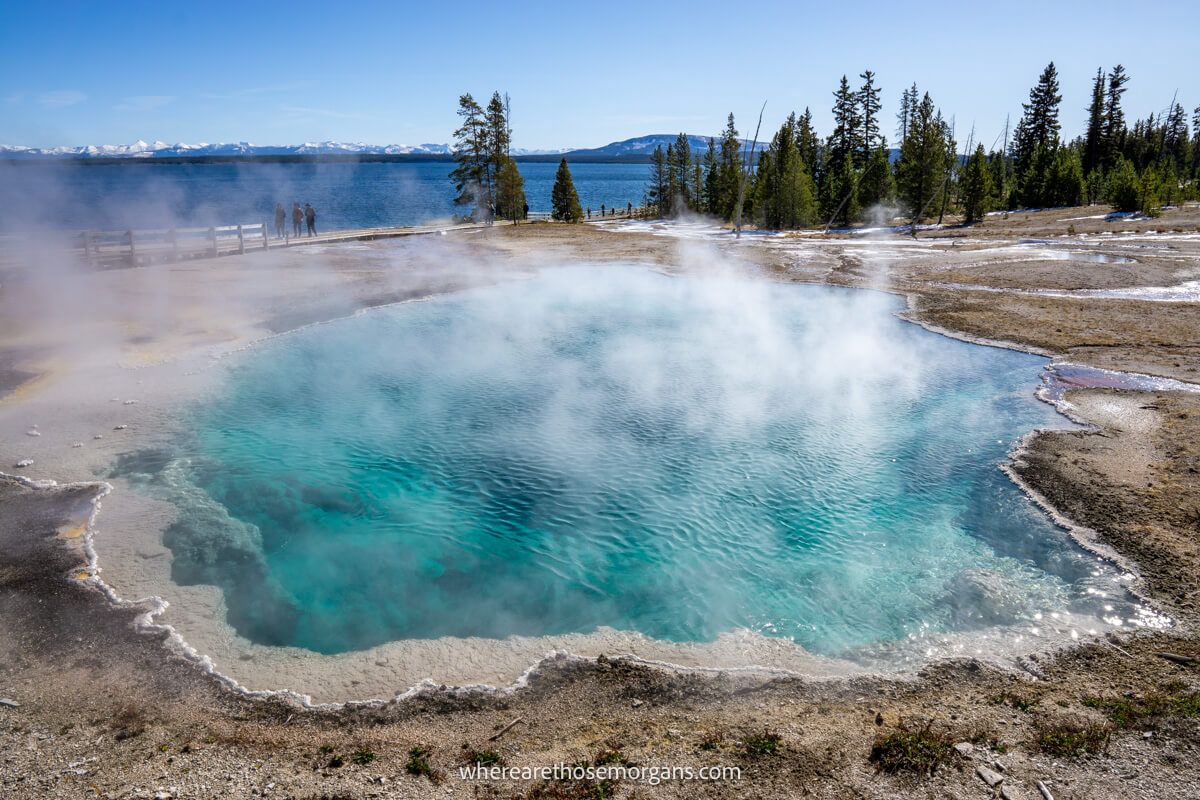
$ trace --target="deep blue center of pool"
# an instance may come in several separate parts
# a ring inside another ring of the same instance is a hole
[[[1082,606],[1095,564],[1035,509],[998,468],[1017,436],[1063,419],[1033,397],[1042,359],[954,341],[894,318],[901,301],[879,293],[722,277],[668,277],[640,267],[549,269],[536,277],[379,310],[275,339],[239,357],[218,396],[196,409],[193,428],[162,473],[183,511],[165,535],[178,583],[212,583],[224,589],[231,625],[252,641],[335,653],[405,638],[538,635],[617,628],[675,641],[710,640],[723,632],[747,627],[830,654],[927,630],[954,632]],[[986,604],[975,589],[986,575]]]

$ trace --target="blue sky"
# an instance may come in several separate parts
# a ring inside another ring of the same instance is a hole
[[[1015,116],[1044,63],[1055,60],[1062,80],[1064,129],[1071,136],[1081,129],[1094,69],[1124,63],[1132,77],[1126,97],[1127,115],[1140,117],[1166,108],[1176,90],[1187,109],[1200,105],[1200,2],[1163,2],[1141,7],[1125,2],[1007,2],[907,6],[902,3],[647,3],[606,0],[584,3],[337,3],[284,0],[268,3],[37,3],[6,0],[0,10],[0,143],[42,146],[130,142],[136,139],[194,142],[239,141],[277,145],[331,139],[379,144],[447,142],[454,127],[457,95],[467,90],[484,99],[496,88],[512,95],[516,147],[586,147],[653,132],[714,133],[733,110],[744,133],[765,99],[764,130],[777,125],[789,111],[811,105],[821,134],[828,134],[832,91],[841,75],[873,68],[884,91],[886,128],[892,129],[899,92],[915,80],[956,121],[961,142],[973,123],[986,145],[1002,132],[1006,112]]]

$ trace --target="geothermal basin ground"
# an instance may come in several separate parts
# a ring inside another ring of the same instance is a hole
[[[509,764],[573,763],[613,750],[629,761],[739,765],[738,783],[619,784],[618,794],[983,796],[973,768],[1001,762],[1013,797],[1049,781],[1058,797],[1102,796],[1129,781],[1147,796],[1185,796],[1197,728],[1186,702],[1195,693],[1196,357],[1200,315],[1188,285],[1200,275],[1196,209],[1174,210],[1155,220],[1068,220],[1080,210],[992,217],[978,227],[924,232],[915,240],[886,232],[733,237],[702,222],[500,226],[405,242],[322,246],[179,266],[85,272],[51,253],[29,254],[5,271],[0,454],[7,469],[2,507],[4,606],[3,734],[15,746],[0,773],[12,796],[66,796],[91,785],[114,797],[174,784],[184,797],[270,790],[286,796],[471,796],[484,788],[455,776],[465,750],[493,750]],[[861,563],[838,552],[879,552],[844,538],[813,551],[842,569],[832,587],[779,559],[737,563],[763,550],[761,507],[774,512],[773,531],[888,531],[904,539],[903,504],[917,485],[941,487],[911,512],[916,540],[936,508],[947,513],[928,561]],[[972,748],[923,781],[876,775],[870,757],[878,737],[928,726]],[[979,601],[957,611],[933,592],[979,564],[979,552],[959,558],[972,512],[991,523],[986,573],[1005,577],[1025,606],[1000,610]],[[628,548],[616,523],[600,549],[512,548],[530,533],[589,529],[618,511],[663,534],[652,553]],[[805,497],[804,510],[828,501],[830,516],[804,519],[769,479],[815,460],[849,495]],[[739,476],[697,473],[736,426],[763,445]],[[354,615],[302,590],[314,564],[328,565],[345,587],[365,587]],[[913,425],[892,411],[921,396],[945,399],[931,430],[906,442],[886,438]],[[1105,730],[1105,753],[1051,754],[1044,732]],[[707,546],[729,579],[707,581],[702,559],[671,550],[670,521]],[[532,348],[573,302],[589,334],[561,340],[568,353]],[[1129,726],[1104,711],[1125,691],[1172,709]],[[248,554],[221,538],[232,527],[212,520],[229,510],[273,541]],[[651,296],[656,308],[693,309],[645,335],[624,318]],[[305,381],[334,393],[306,419],[254,411],[296,405]],[[333,480],[375,460],[390,451],[390,489]],[[1071,378],[1048,387],[1075,424],[1032,396],[1048,358]],[[380,429],[379,421],[459,404],[440,424]],[[519,419],[532,453],[478,446]],[[294,695],[251,697],[248,690],[291,690],[323,703],[377,698],[384,702],[307,710]],[[427,748],[442,784],[404,772],[412,747]],[[395,597],[388,615],[370,598],[422,581],[442,593]],[[438,684],[492,683],[507,691],[407,690],[426,676]],[[473,476],[471,519],[489,521],[463,536],[463,476]],[[335,766],[323,747],[376,754],[370,763]],[[571,589],[616,562],[624,584]],[[302,606],[278,611],[264,590],[278,581]],[[379,518],[377,498],[399,486],[410,500]],[[539,784],[500,781],[485,791],[523,797]],[[733,352],[770,353],[783,368],[737,362]],[[323,552],[317,531],[335,527],[347,545]],[[895,312],[933,331],[1011,349],[979,348],[894,319]],[[625,505],[597,503],[607,485],[627,489]],[[483,541],[505,554],[505,572],[487,567]],[[363,567],[399,535],[399,558]],[[660,295],[692,284],[719,288],[690,298]],[[712,361],[661,358],[684,344]],[[705,342],[700,318],[733,323]],[[818,369],[788,371],[819,352],[830,356]],[[476,302],[469,326],[446,309]],[[992,449],[981,459],[952,460],[972,446]],[[343,395],[352,373],[374,381]],[[491,348],[500,330],[515,338],[512,348]],[[746,742],[779,736],[766,755]],[[519,486],[496,486],[495,475],[523,476]],[[825,410],[812,399],[834,395],[845,401]],[[747,546],[723,551],[730,530]],[[334,438],[347,449],[310,449]],[[547,601],[519,608],[531,591]]]

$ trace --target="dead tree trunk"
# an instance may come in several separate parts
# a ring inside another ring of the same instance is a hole
[[[766,102],[764,101],[758,120],[752,145],[749,152],[749,157],[743,165],[741,174],[739,178],[739,183],[734,225],[735,229],[735,238],[740,238],[743,211],[747,184],[757,146],[757,141],[761,127],[762,116],[765,111]]]

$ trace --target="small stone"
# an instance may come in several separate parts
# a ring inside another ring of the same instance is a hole
[[[94,441],[95,440],[99,440],[103,439],[103,435],[101,434],[97,434],[93,436]]]
[[[132,405],[137,403],[137,401],[132,399],[131,399],[123,401],[123,405]]]
[[[75,442],[70,446],[73,448],[81,448],[85,445],[83,442]]]
[[[17,468],[23,468],[28,467],[33,465],[34,463],[33,459],[22,459],[18,461],[13,465]]]
[[[0,698],[0,706],[4,706],[14,708],[20,708],[20,703],[10,698]]]
[[[634,699],[632,702],[632,707],[637,708],[643,705],[645,702],[639,699]]]
[[[953,746],[955,751],[961,756],[965,758],[969,758],[972,755],[974,748],[973,744],[969,742],[959,742]]]
[[[1154,732],[1152,731],[1148,731],[1143,733],[1143,738],[1146,739],[1150,739],[1154,737]]]
[[[1005,784],[1000,787],[1000,796],[1001,800],[1023,800],[1023,795],[1018,794],[1006,784]]]
[[[124,430],[128,428],[128,424],[121,424],[114,427],[113,430],[116,431]]]
[[[977,765],[975,772],[988,786],[993,788],[1002,783],[1004,779],[1002,775],[982,765]]]
[[[26,431],[27,436],[35,437],[39,437],[42,435],[40,431],[36,429],[36,425],[35,427],[31,429]]]

